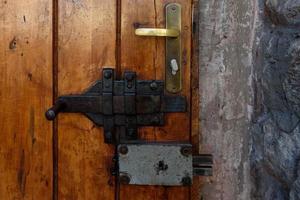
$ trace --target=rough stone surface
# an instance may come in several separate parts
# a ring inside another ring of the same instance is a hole
[[[300,200],[300,178],[299,174],[300,146],[300,128],[299,124],[300,118],[300,25],[300,0],[267,0],[261,2],[260,9],[260,13],[261,26],[257,28],[258,45],[255,53],[257,56],[254,67],[254,76],[253,87],[255,88],[254,99],[254,103],[255,111],[253,117],[252,135],[251,170],[254,185],[252,193],[252,199],[275,200]]]

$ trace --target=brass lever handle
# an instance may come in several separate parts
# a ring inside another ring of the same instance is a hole
[[[166,46],[165,50],[166,54],[165,77],[166,83],[165,86],[167,91],[171,93],[179,93],[182,89],[182,60],[181,55],[182,57],[181,41],[182,37],[181,36],[182,32],[181,21],[181,5],[177,3],[168,3],[165,8],[166,24],[166,28],[137,28],[134,33],[138,36],[153,36],[166,37],[165,42],[166,42]]]
[[[135,30],[135,34],[139,36],[151,36],[168,37],[178,37],[180,35],[180,31],[175,29],[169,29],[153,28],[139,28]]]

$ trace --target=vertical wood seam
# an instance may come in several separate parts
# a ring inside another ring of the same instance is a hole
[[[121,3],[122,5],[121,0],[116,0],[116,45],[115,49],[116,63],[116,78],[119,79],[121,78],[121,12],[122,10]],[[119,200],[120,198],[120,188],[119,177],[117,174],[115,177],[115,200]],[[115,155],[117,155],[117,145],[115,148]],[[117,169],[116,169],[117,171],[119,170]],[[118,175],[118,172],[117,173]]]
[[[197,101],[197,104],[199,100],[198,95],[193,92],[193,88],[197,83],[198,85],[199,76],[198,72],[199,72],[198,60],[198,56],[197,54],[198,48],[197,46],[199,42],[198,41],[198,34],[199,36],[198,26],[194,27],[195,19],[196,17],[197,19],[197,14],[198,13],[194,12],[196,8],[195,8],[198,4],[198,0],[193,0],[191,6],[192,10],[191,15],[191,30],[192,28],[191,35],[191,58],[190,56],[191,62],[191,77],[190,81],[191,87],[190,85],[191,102]],[[199,117],[199,113],[195,114],[198,110],[198,105],[195,111],[192,102],[190,105],[190,126],[191,128],[190,141],[192,141],[192,132],[196,130],[193,130],[192,121],[193,117]]]
[[[155,79],[157,79],[157,71],[156,73],[157,69],[156,71],[157,64],[156,66],[157,59],[158,43],[158,39],[159,38],[155,37],[155,53],[154,60],[153,64],[154,62],[154,67]],[[154,4],[155,20],[155,28],[159,28],[156,26],[158,26],[157,19],[158,14],[157,13],[157,5],[156,0],[154,0]]]
[[[121,75],[121,8],[121,0],[116,0],[116,49],[115,47],[116,54],[115,52],[116,60],[116,75],[117,79],[119,79]]]
[[[192,6],[191,4],[192,12],[191,19],[192,17],[191,26],[192,29],[191,34],[191,85],[190,89],[191,97],[191,103],[190,107],[191,111],[190,116],[190,126],[191,130],[190,139],[194,147],[193,148],[194,153],[198,154],[200,147],[199,148],[201,133],[200,134],[199,119],[200,115],[199,111],[200,107],[199,102],[200,104],[199,92],[198,87],[199,89],[199,57],[198,53],[199,49],[199,27],[197,23],[198,21],[199,14],[197,10],[199,5],[199,0],[192,0]],[[190,189],[190,200],[197,200],[201,198],[200,192],[199,191],[201,187],[201,181],[197,178],[194,183],[194,184]],[[193,119],[197,121],[197,126],[194,125]],[[197,135],[199,137],[194,138],[193,135]]]
[[[53,82],[52,80],[53,88],[53,103],[54,103],[58,95],[58,0],[53,0],[52,3],[53,3],[52,20],[52,67],[53,73],[52,71]],[[53,123],[53,133],[52,131],[53,136],[52,140],[53,148],[52,146],[53,156],[53,192],[52,197],[53,195],[53,200],[58,200],[58,133],[57,118]]]

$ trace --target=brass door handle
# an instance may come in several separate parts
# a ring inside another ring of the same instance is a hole
[[[182,52],[181,47],[181,5],[177,3],[168,3],[165,8],[166,16],[166,28],[139,28],[135,30],[135,34],[139,36],[151,36],[166,37],[166,52],[165,79],[166,83],[165,86],[167,91],[171,93],[177,93],[181,91],[182,87],[182,61],[181,56]]]
[[[180,31],[175,29],[169,29],[153,28],[139,28],[135,30],[135,34],[139,36],[150,36],[167,37],[178,37],[180,35]]]

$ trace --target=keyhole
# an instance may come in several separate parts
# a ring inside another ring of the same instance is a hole
[[[171,68],[172,72],[171,70],[172,75],[174,75],[175,76],[179,69],[178,64],[176,59],[172,59],[171,62]]]
[[[166,171],[168,169],[168,165],[163,162],[165,161],[162,160],[158,162],[155,167],[157,175],[159,175],[159,172],[162,171]]]

